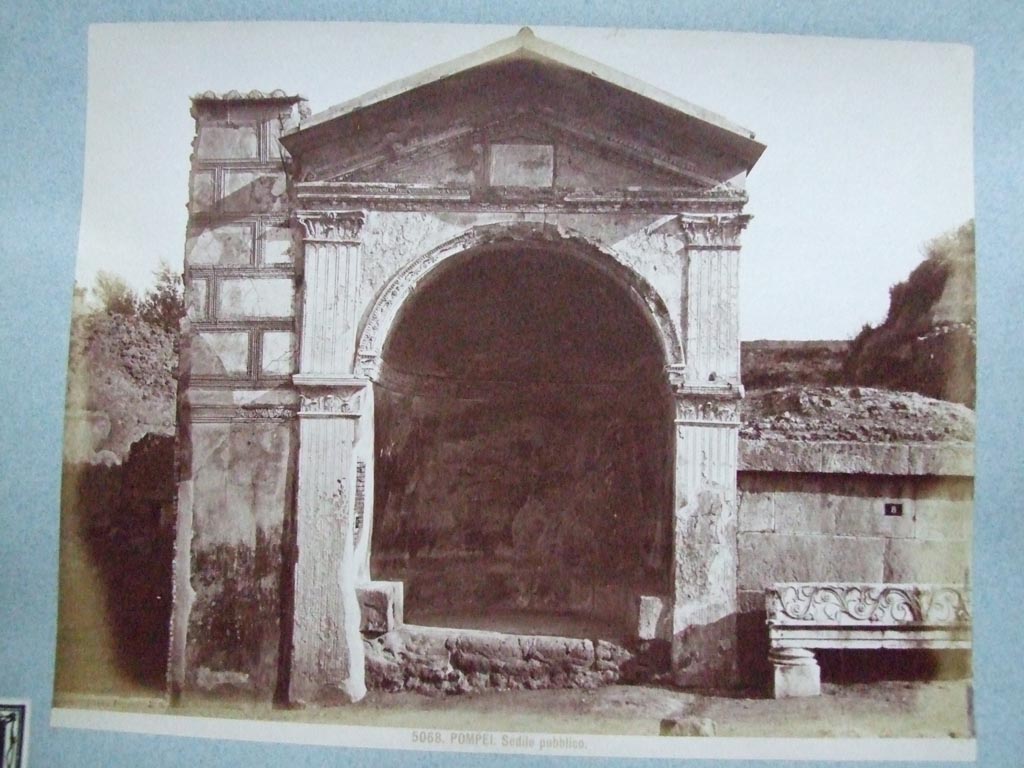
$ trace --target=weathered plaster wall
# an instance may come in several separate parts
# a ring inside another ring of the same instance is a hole
[[[285,96],[252,100],[197,99],[192,107],[198,130],[193,146],[189,219],[185,249],[186,299],[193,338],[185,369],[194,385],[219,378],[271,383],[285,378],[291,371],[295,308],[294,269],[298,246],[289,220],[291,207],[287,177],[277,136],[292,118],[296,100]]]
[[[239,687],[263,694],[276,686],[281,621],[282,551],[290,486],[289,459],[295,436],[289,422],[273,423],[237,423],[227,428],[211,423],[192,425],[191,487],[192,505],[191,577],[192,601],[188,627],[189,636],[186,686],[213,689],[223,686]]]
[[[279,686],[279,660],[289,637],[287,612],[290,589],[283,564],[289,541],[294,492],[295,396],[288,382],[295,365],[295,245],[289,220],[291,203],[278,135],[292,117],[297,99],[276,94],[245,98],[198,97],[192,104],[197,129],[193,149],[185,259],[186,318],[181,341],[179,368],[178,459],[179,492],[169,681],[174,692],[238,690],[269,698]]]

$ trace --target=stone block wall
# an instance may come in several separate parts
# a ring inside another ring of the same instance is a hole
[[[282,640],[287,641],[289,587],[284,566],[294,503],[295,396],[290,380],[295,368],[296,258],[301,242],[290,226],[291,203],[283,153],[276,138],[294,117],[300,100],[277,93],[197,97],[192,101],[195,121],[184,277],[187,311],[181,338],[178,454],[179,502],[175,562],[175,590],[169,675],[172,693],[240,691],[268,698],[278,687]]]
[[[764,589],[772,583],[790,581],[850,581],[904,583],[969,583],[973,500],[973,450],[968,444],[924,444],[790,443],[783,441],[745,441],[741,445],[738,485],[737,581],[742,643],[747,650],[740,662],[749,670],[763,669],[768,637],[764,626]],[[901,515],[886,514],[887,505],[900,505]]]

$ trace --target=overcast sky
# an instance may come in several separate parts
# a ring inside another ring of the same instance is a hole
[[[748,177],[749,211],[755,217],[744,236],[741,263],[741,338],[849,338],[865,323],[884,319],[890,285],[905,278],[922,257],[923,243],[973,217],[972,56],[967,46],[739,34],[535,27],[536,34],[716,113],[756,133],[767,149]],[[180,271],[184,244],[190,144],[194,129],[188,98],[198,92],[279,88],[306,96],[314,113],[517,32],[517,27],[497,26],[325,23],[95,25],[90,31],[86,166],[77,282],[90,286],[98,268],[122,274],[137,290],[149,286],[161,259]]]

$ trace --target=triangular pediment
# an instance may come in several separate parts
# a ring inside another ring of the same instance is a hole
[[[308,118],[281,139],[297,163],[299,180],[397,183],[479,187],[487,186],[586,189],[646,187],[701,190],[726,184],[746,174],[765,148],[745,129],[524,32],[475,53]]]
[[[502,119],[497,119],[456,132],[449,131],[430,136],[419,135],[407,145],[387,147],[385,151],[375,148],[364,154],[323,153],[317,181],[378,182],[465,186],[508,186],[573,188],[624,188],[640,186],[700,189],[715,185],[715,180],[704,178],[683,166],[676,157],[656,157],[650,147],[631,142],[628,135],[612,136],[592,131],[586,122],[571,123],[551,117],[518,114]]]

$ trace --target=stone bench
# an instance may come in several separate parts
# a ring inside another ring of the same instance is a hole
[[[774,698],[820,695],[820,670],[812,649],[969,649],[971,645],[970,607],[966,587],[942,584],[839,583],[777,583],[766,589],[766,607],[770,646],[769,657],[774,669]]]

